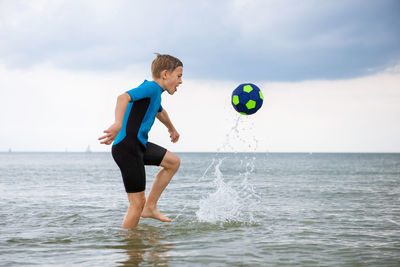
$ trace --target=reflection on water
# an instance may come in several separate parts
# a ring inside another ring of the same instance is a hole
[[[166,242],[163,235],[165,231],[162,227],[158,227],[142,224],[136,229],[125,231],[123,233],[124,239],[120,242],[124,244],[120,247],[124,249],[128,256],[127,261],[121,262],[119,266],[139,266],[140,263],[145,262],[152,265],[159,266],[168,266],[168,262],[171,260],[171,256],[167,256],[167,252],[173,249],[173,244]]]

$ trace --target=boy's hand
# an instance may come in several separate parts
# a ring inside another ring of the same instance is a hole
[[[175,129],[171,130],[168,130],[170,134],[171,142],[176,143],[179,139],[180,135],[179,134]]]
[[[103,132],[107,134],[99,138],[97,139],[103,141],[99,143],[109,145],[113,142],[122,126],[121,124],[115,123],[108,128],[108,129]],[[104,140],[103,139],[106,139]]]

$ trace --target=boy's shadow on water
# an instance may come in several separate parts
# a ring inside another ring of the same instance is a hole
[[[163,242],[164,237],[163,234],[165,230],[158,227],[142,224],[136,229],[123,232],[124,239],[120,241],[122,243],[120,247],[125,250],[128,256],[127,261],[119,262],[119,266],[138,266],[140,263],[145,262],[149,264],[154,265],[166,266],[171,258],[167,253],[169,251],[173,248],[173,244],[169,243]]]

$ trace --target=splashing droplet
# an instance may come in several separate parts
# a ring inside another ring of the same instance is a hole
[[[216,191],[210,193],[204,198],[199,201],[199,209],[196,213],[197,218],[201,222],[217,223],[232,222],[256,223],[253,214],[254,207],[259,203],[259,198],[255,193],[252,185],[248,181],[247,177],[249,174],[247,169],[242,182],[240,184],[240,191],[234,188],[223,180],[223,175],[220,169],[223,159],[220,159],[218,163],[215,167],[215,173],[214,171],[215,178],[212,182]]]

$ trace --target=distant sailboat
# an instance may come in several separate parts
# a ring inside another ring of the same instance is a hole
[[[9,148],[8,151],[10,154],[12,152],[11,148]]]
[[[90,148],[90,146],[89,144],[86,150],[86,153],[91,153],[92,152]]]

